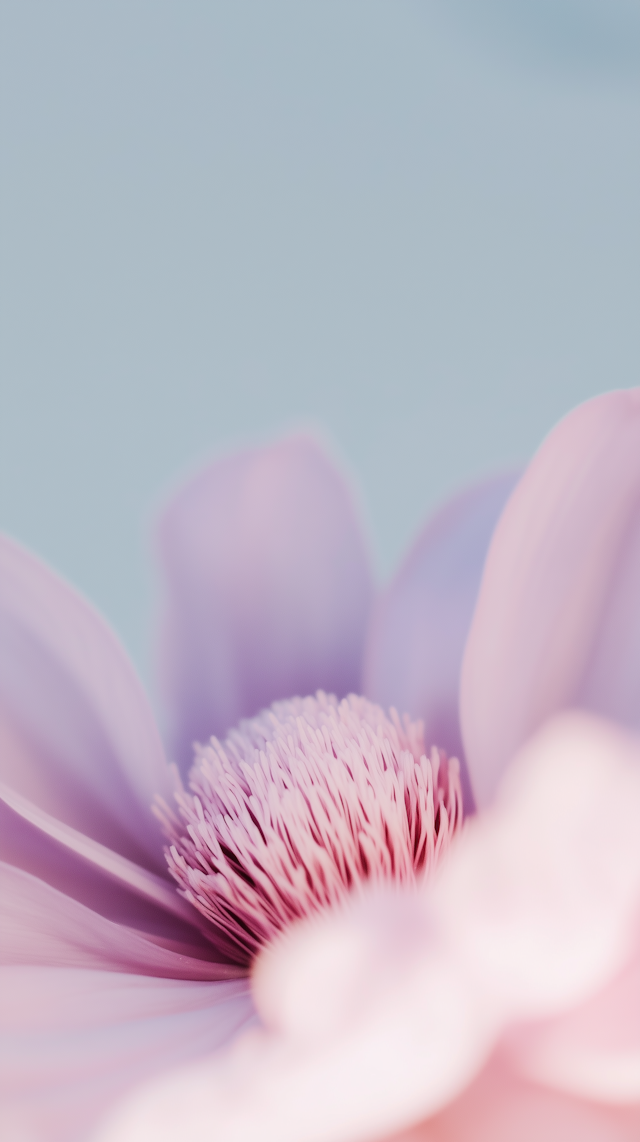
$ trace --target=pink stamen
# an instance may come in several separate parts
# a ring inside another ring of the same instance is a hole
[[[156,807],[170,844],[165,851],[169,867],[185,898],[227,935],[239,962],[248,964],[260,948],[291,922],[342,900],[348,892],[365,880],[414,883],[431,870],[462,823],[462,799],[458,762],[434,747],[427,758],[421,724],[382,709],[355,694],[341,701],[320,691],[315,697],[279,702],[253,719],[242,722],[221,744],[216,738],[197,748],[187,790],[176,792],[177,814],[160,801]]]

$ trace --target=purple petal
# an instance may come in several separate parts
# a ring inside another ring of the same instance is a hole
[[[577,408],[552,431],[530,464],[500,520],[491,545],[464,660],[460,690],[463,734],[474,791],[480,802],[486,803],[507,763],[520,744],[552,713],[571,705],[589,709],[636,729],[640,728],[640,390],[609,393]]]
[[[498,519],[518,477],[507,472],[472,487],[445,504],[427,524],[415,546],[374,609],[365,659],[364,693],[386,707],[393,706],[425,721],[425,738],[458,757],[465,767],[458,715],[459,680],[463,651],[473,612],[489,542]],[[467,780],[464,803],[469,806],[470,792]]]
[[[224,735],[243,716],[250,716],[277,699],[309,694],[320,688],[342,695],[359,687],[364,636],[372,592],[368,558],[351,499],[343,480],[311,439],[291,438],[273,447],[242,453],[212,464],[178,494],[161,521],[160,547],[167,583],[167,606],[162,645],[163,681],[172,720],[170,731],[175,755],[185,768],[191,763],[193,742]]]
[[[5,537],[0,537],[0,738],[2,742],[0,776],[9,785],[51,814],[134,860],[162,865],[161,837],[148,808],[156,792],[167,792],[168,771],[156,725],[144,692],[125,653],[106,624],[78,594],[30,554]]]
[[[50,967],[77,967],[133,973],[161,978],[207,980],[233,979],[242,976],[240,969],[224,966],[202,958],[205,950],[201,947],[144,933],[109,920],[25,872],[6,864],[0,864],[0,963],[7,965],[40,965]]]
[[[66,896],[112,922],[143,931],[152,939],[189,944],[197,953],[217,962],[224,962],[226,949],[222,937],[203,921],[195,909],[179,896],[173,883],[134,863],[50,816],[18,795],[0,787],[0,860],[39,879]]]
[[[4,1056],[3,1122],[7,1138],[69,1142],[82,1141],[114,1101],[133,1086],[163,1070],[203,1056],[226,1043],[252,1018],[253,1010],[246,981],[207,983],[156,979],[106,972],[36,967],[7,967],[0,969],[0,986],[3,998],[0,1016]]]

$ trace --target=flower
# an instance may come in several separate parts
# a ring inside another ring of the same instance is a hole
[[[148,807],[155,794],[171,800],[169,775],[146,699],[118,645],[88,606],[19,548],[3,547],[7,725],[2,756],[6,790],[2,833],[10,988],[8,1011],[18,1033],[10,1086],[17,1137],[80,1139],[123,1089],[162,1071],[104,1124],[103,1139],[273,1139],[429,1138],[633,1138],[639,1129],[640,846],[636,824],[640,802],[637,730],[640,641],[640,393],[613,393],[580,407],[551,433],[503,509],[514,480],[494,480],[452,502],[430,525],[388,591],[372,606],[366,556],[344,486],[311,444],[297,441],[214,465],[173,502],[160,533],[169,584],[162,657],[172,754],[188,767],[190,740],[204,741],[274,700],[321,688],[341,694],[361,686],[370,698],[424,719],[426,737],[462,759],[468,806],[471,787],[480,810],[425,886],[365,891],[348,903],[293,925],[260,954],[254,968],[255,1016],[246,982],[223,947],[212,953],[211,927],[169,886]],[[602,715],[573,714],[539,727],[571,705]]]
[[[84,1138],[117,1097],[145,1078],[211,1052],[256,1018],[245,967],[234,962],[224,941],[177,892],[163,853],[164,836],[150,808],[159,796],[172,803],[173,779],[149,702],[126,656],[106,624],[79,595],[21,547],[5,537],[0,544],[0,781],[2,1021],[8,1044],[3,1071],[3,1136],[29,1142],[67,1142]],[[313,441],[297,437],[270,448],[231,457],[211,465],[176,496],[160,522],[159,545],[166,577],[166,602],[159,652],[169,753],[187,771],[192,761],[191,742],[221,734],[268,703],[321,688],[340,695],[359,688],[373,592],[368,557],[346,484]],[[442,562],[452,542],[467,543],[479,571],[505,481],[487,485],[488,510],[479,529],[472,508],[486,493],[474,490],[443,513],[433,540],[423,539],[417,556]],[[457,651],[434,631],[433,646],[450,672],[463,649],[459,630]],[[467,611],[472,574],[454,587]]]

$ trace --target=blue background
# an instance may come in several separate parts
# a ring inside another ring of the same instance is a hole
[[[477,474],[524,461],[556,419],[578,401],[603,389],[639,383],[640,373],[640,4],[635,0],[388,2],[161,2],[4,2],[0,11],[1,150],[0,523],[78,585],[107,615],[148,677],[155,588],[150,540],[154,513],[173,484],[208,457],[239,443],[268,440],[297,425],[315,426],[356,482],[380,577],[388,575],[437,500]]]

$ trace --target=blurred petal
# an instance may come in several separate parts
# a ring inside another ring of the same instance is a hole
[[[635,1142],[640,1135],[640,1108],[617,1108],[599,1104],[595,1101],[575,1099],[528,1081],[512,1071],[507,1060],[497,1055],[459,1099],[437,1115],[409,1131],[394,1135],[384,1142],[543,1142]]]
[[[614,1105],[634,1105],[640,1110],[640,933],[629,963],[612,982],[584,1005],[554,1020],[522,1029],[510,1039],[509,1048],[521,1073],[526,1077],[578,1097],[591,1098]]]
[[[504,1022],[543,1018],[587,1001],[620,971],[628,957],[640,905],[640,739],[587,714],[569,713],[552,720],[529,741],[504,777],[495,804],[471,820],[446,860],[432,894],[440,924],[466,971],[476,977],[478,987]]]
[[[637,729],[640,725],[640,390],[609,393],[577,408],[554,429],[535,456],[505,509],[492,540],[463,663],[461,687],[461,726],[474,793],[481,804],[486,803],[510,757],[539,724],[559,709],[573,705],[590,709]]]
[[[421,718],[425,724],[425,739],[464,761],[458,714],[460,668],[486,555],[495,525],[516,482],[516,474],[506,473],[472,487],[445,504],[425,528],[413,550],[375,606],[365,656],[363,692],[378,703]],[[468,807],[470,790],[465,788],[465,803]]]
[[[205,958],[206,948],[149,935],[109,920],[25,872],[0,863],[0,963],[7,965],[39,965],[51,967],[79,967],[141,974],[161,978],[207,980],[240,978],[240,969],[217,964]]]
[[[195,1064],[142,1088],[116,1110],[98,1136],[100,1142],[166,1142],[183,1136],[193,1142],[211,1142],[211,1122],[216,1124],[217,1137],[232,1142],[258,1138],[263,1142],[333,1142],[380,1137],[382,1132],[416,1120],[425,1107],[442,1106],[460,1091],[480,1066],[488,1049],[486,1032],[476,1026],[473,1009],[443,959],[431,977],[432,987],[415,993],[411,985],[397,976],[381,983],[368,1016],[336,1038],[321,1037],[317,1043],[293,1036],[268,1036],[257,1030],[239,1038],[222,1056]]]
[[[162,867],[161,837],[148,808],[155,793],[168,790],[168,770],[148,700],[125,653],[106,624],[81,597],[40,562],[6,537],[0,537],[0,777],[4,782],[49,813],[131,859]]]
[[[246,981],[209,983],[153,979],[144,976],[39,967],[7,967],[0,969],[0,983],[3,999],[0,1017],[3,1045],[2,1137],[23,1142],[80,1142],[117,1097],[146,1078],[190,1059],[196,1059],[227,1042],[254,1015]]]
[[[211,465],[179,493],[161,520],[160,548],[166,576],[167,608],[162,647],[163,680],[172,719],[171,738],[177,760],[187,769],[192,759],[192,743],[223,735],[242,717],[253,715],[276,699],[313,693],[319,688],[341,695],[359,688],[363,642],[372,590],[368,558],[347,487],[316,444],[308,438],[292,438],[272,447],[235,455]]]

